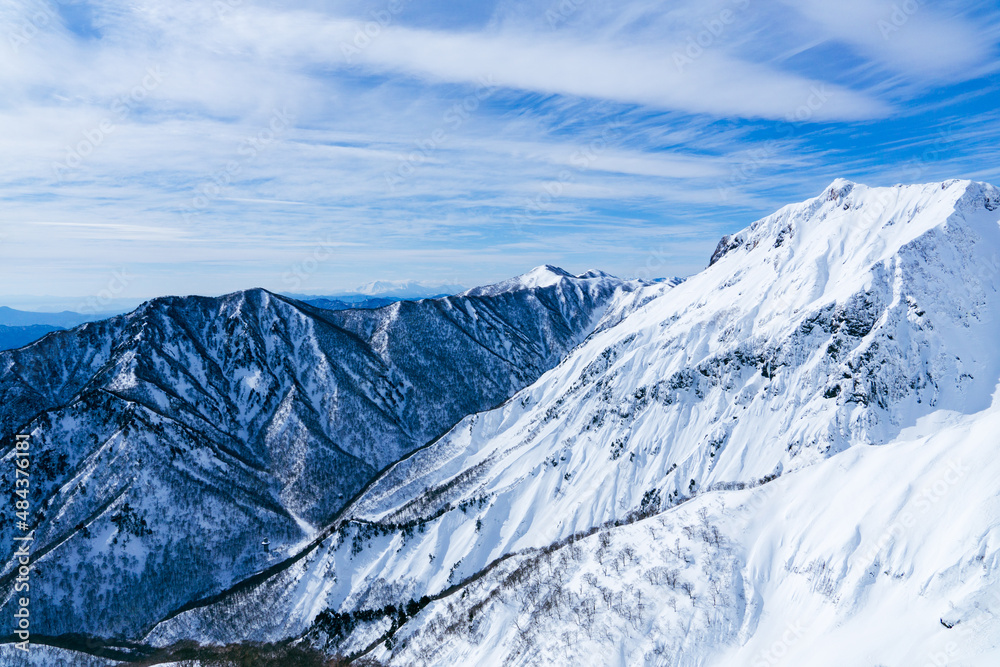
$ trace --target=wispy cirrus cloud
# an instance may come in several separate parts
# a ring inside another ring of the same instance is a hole
[[[681,275],[699,269],[718,236],[787,201],[811,195],[837,175],[891,182],[903,164],[918,160],[922,179],[995,175],[997,15],[988,5],[850,0],[831,12],[825,3],[746,0],[571,2],[290,2],[280,7],[250,2],[182,3],[161,1],[6,2],[0,9],[0,127],[0,220],[6,294],[73,294],[99,291],[111,270],[128,263],[130,296],[236,289],[256,284],[282,290],[282,276],[318,243],[334,243],[333,258],[309,275],[314,291],[337,291],[376,278],[425,277],[470,285],[502,277],[542,261],[633,274],[646,264],[651,246],[672,263],[662,271]]]

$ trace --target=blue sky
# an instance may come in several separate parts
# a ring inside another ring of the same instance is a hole
[[[279,292],[339,293],[371,280],[418,280],[471,286],[507,277],[547,262],[577,272],[597,267],[622,276],[688,275],[704,267],[717,239],[782,206],[815,195],[837,176],[877,185],[965,178],[998,182],[1000,12],[994,2],[841,0],[728,0],[687,2],[567,0],[431,1],[404,0],[258,3],[250,0],[14,1],[0,6],[0,145],[0,302],[29,308],[71,299],[141,299],[163,294],[216,294],[259,285]]]

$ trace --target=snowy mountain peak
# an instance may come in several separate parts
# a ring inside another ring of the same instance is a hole
[[[940,184],[942,189],[959,188],[964,192],[956,202],[956,211],[962,213],[983,210],[990,212],[995,211],[1000,205],[1000,188],[988,183],[969,181],[951,181]]]
[[[859,270],[868,265],[878,256],[884,257],[932,229],[964,220],[977,211],[991,212],[1000,206],[1000,190],[989,184],[958,180],[916,185],[899,185],[891,187],[871,187],[838,178],[818,196],[800,203],[788,205],[735,234],[723,236],[710,259],[710,267],[740,248],[747,254],[760,248],[778,250],[787,255],[800,255],[805,252],[817,261],[834,263],[853,257],[852,268]],[[753,255],[760,261],[759,253]],[[828,252],[836,254],[827,258]]]
[[[858,183],[842,178],[837,178],[826,188],[821,196],[825,195],[827,199],[841,199],[849,194]]]
[[[433,283],[412,280],[392,281],[376,280],[356,288],[356,295],[371,296],[409,298],[423,298],[432,297],[444,294],[456,294],[464,290],[463,286],[451,284]]]
[[[922,657],[990,616],[983,590],[998,590],[996,456],[1000,403],[993,397],[1000,374],[1000,190],[967,180],[876,189],[839,178],[817,196],[777,211],[722,240],[709,268],[683,281],[623,281],[594,270],[575,276],[550,265],[462,296],[405,303],[377,311],[318,312],[256,290],[221,298],[150,302],[137,318],[98,323],[82,355],[69,345],[79,331],[54,334],[37,345],[44,357],[24,351],[0,355],[9,382],[0,385],[0,425],[62,405],[30,423],[39,459],[57,443],[72,443],[66,468],[78,481],[53,481],[52,519],[36,532],[36,545],[59,544],[43,558],[45,597],[56,600],[69,590],[89,604],[59,607],[32,617],[39,627],[107,632],[108,621],[88,613],[104,599],[106,584],[81,587],[76,570],[56,557],[99,549],[138,573],[110,592],[139,600],[128,613],[110,618],[118,630],[149,643],[301,640],[340,654],[369,655],[387,664],[654,664],[697,665],[763,664],[775,645],[790,650],[785,664],[924,664]],[[900,616],[889,645],[901,653],[843,657],[843,647],[868,640],[873,619]],[[187,526],[193,496],[213,531]],[[791,618],[812,628],[786,647]],[[451,399],[454,408],[427,424],[426,417]],[[397,462],[383,469],[391,435]],[[194,551],[172,551],[177,534]],[[320,497],[347,479],[337,499]],[[914,636],[934,639],[913,652]]]
[[[942,462],[901,469],[916,460],[912,437],[929,423],[990,409],[1000,370],[995,341],[1000,338],[1000,216],[996,187],[964,181],[878,189],[839,179],[817,197],[782,209],[721,242],[711,267],[675,286],[643,286],[626,296],[632,302],[538,380],[495,409],[468,416],[441,438],[387,469],[352,502],[324,541],[263,585],[163,623],[152,635],[157,641],[187,638],[232,642],[238,635],[218,633],[216,618],[246,619],[248,609],[268,607],[271,615],[251,622],[255,638],[274,641],[315,630],[345,653],[373,646],[372,655],[395,665],[425,664],[581,664],[585,658],[527,660],[539,646],[515,643],[527,627],[540,644],[615,605],[611,592],[631,566],[621,610],[624,653],[599,660],[602,664],[750,665],[788,626],[768,619],[786,613],[789,589],[810,599],[819,638],[856,612],[879,617],[869,586],[889,593],[908,585],[906,645],[918,622],[941,637],[978,602],[962,588],[975,571],[996,581],[996,549],[973,561],[965,540],[952,540],[955,555],[922,570],[907,548],[893,549],[900,500],[922,494],[940,477],[956,431],[931,452]],[[366,617],[387,605],[432,598],[437,601],[400,631],[387,618],[348,627],[327,620]],[[568,278],[542,266],[515,280],[557,280],[566,288],[607,278]],[[963,479],[954,498],[964,507],[941,515],[947,530],[972,515]],[[561,572],[587,561],[578,579],[531,581],[532,572]],[[640,617],[640,607],[682,589],[681,580],[695,582],[676,600]],[[804,517],[790,524],[783,517],[829,507],[823,530]],[[660,649],[635,641],[662,617]],[[918,664],[909,659],[820,663],[805,658],[787,664]],[[915,614],[922,592],[939,586],[934,606]],[[701,658],[715,651],[741,652],[739,660]],[[615,541],[634,520],[634,544]],[[859,517],[842,526],[835,517],[849,510]],[[844,471],[865,459],[865,474]],[[453,618],[462,619],[461,632],[448,631]],[[968,538],[984,545],[982,527]],[[567,559],[544,564],[559,549]],[[910,544],[928,544],[918,533]]]
[[[599,270],[593,269],[585,272],[575,277],[582,279],[595,278],[613,278],[614,276],[606,272]]]
[[[538,283],[547,285],[552,284],[563,278],[574,278],[573,274],[559,267],[547,264],[535,268],[515,278],[515,281],[519,279],[528,284]],[[581,275],[581,278],[595,277],[593,276]]]
[[[890,211],[896,204],[917,203],[917,207],[909,209],[913,213],[928,210],[935,213],[945,212],[950,207],[953,211],[966,212],[979,208],[994,210],[999,190],[991,184],[960,179],[913,185],[898,184],[891,187],[874,187],[838,178],[817,197],[798,204],[790,205],[781,210],[793,210],[815,214],[826,208],[839,206],[844,210],[858,210],[867,206],[876,208],[866,215],[864,221],[873,224],[878,224],[883,215],[875,215]]]
[[[542,265],[520,275],[493,285],[478,287],[468,291],[463,294],[469,296],[481,296],[494,295],[506,292],[530,289],[548,288],[558,285],[564,281],[573,281],[582,285],[586,285],[606,287],[623,284],[622,280],[603,272],[592,270],[580,275],[576,276],[561,268],[551,265]]]
[[[100,559],[87,561],[97,574],[71,589],[81,611],[99,604],[94,597],[110,593],[135,605],[100,626],[64,605],[33,613],[32,622],[56,635],[66,631],[133,633],[206,591],[219,591],[285,557],[324,524],[379,470],[440,435],[463,416],[501,403],[552,367],[590,335],[612,303],[621,297],[620,282],[572,279],[547,288],[511,290],[498,294],[408,301],[382,309],[325,310],[257,288],[215,297],[163,297],[148,301],[132,313],[54,333],[28,347],[0,354],[0,442],[11,443],[14,433],[29,433],[41,464],[31,486],[46,509],[33,533],[40,557],[50,600],[64,598],[79,554],[100,553]],[[0,516],[0,540],[12,545],[13,519]],[[195,502],[206,515],[196,522],[178,518]],[[8,445],[2,470],[12,471],[13,448]],[[6,556],[0,578],[11,576],[13,560]],[[145,567],[143,563],[170,563],[169,567]]]

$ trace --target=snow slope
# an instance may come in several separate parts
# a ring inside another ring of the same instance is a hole
[[[891,542],[884,556],[846,566],[840,557],[888,526],[933,467],[907,468],[899,478],[873,478],[874,469],[895,464],[892,455],[871,446],[892,444],[902,463],[916,463],[900,440],[918,426],[951,413],[969,415],[989,410],[1000,373],[1000,294],[1000,190],[966,181],[877,189],[838,180],[816,198],[782,209],[721,243],[708,269],[650,301],[633,295],[637,306],[614,326],[601,328],[561,363],[497,409],[469,416],[443,437],[386,470],[348,509],[329,534],[264,582],[164,621],[148,639],[161,644],[187,637],[225,641],[243,637],[270,639],[306,634],[331,648],[351,653],[412,637],[415,646],[438,631],[420,612],[415,622],[382,613],[388,606],[439,596],[454,604],[453,593],[493,595],[490,577],[539,550],[568,547],[567,539],[591,534],[580,558],[595,558],[602,535],[631,542],[647,563],[677,540],[694,555],[682,572],[697,601],[716,596],[711,608],[688,606],[655,630],[641,631],[646,620],[628,619],[632,632],[659,644],[623,644],[606,664],[696,664],[725,659],[725,651],[764,650],[788,617],[772,609],[788,597],[799,604],[803,579],[833,599],[833,618],[817,613],[816,624],[854,613],[863,629],[878,610],[904,614],[895,631],[924,626],[931,607],[951,597],[957,605],[994,578],[993,516],[977,518],[983,573],[967,585],[952,579],[930,592],[936,566],[968,567],[957,554],[971,545],[938,516],[926,530],[941,537],[941,561],[918,541]],[[516,663],[526,661],[504,620],[486,620],[471,642],[427,664],[474,663],[486,646]],[[710,539],[684,533],[691,512],[716,497],[731,507],[760,496],[780,498],[741,522],[709,507]],[[887,564],[887,588],[901,571],[906,584],[897,596],[866,597],[857,573]],[[570,639],[547,631],[533,661],[569,662]],[[556,590],[552,566],[537,583],[532,604]],[[324,611],[353,615],[349,624],[316,623]],[[929,596],[928,606],[891,607],[919,591]],[[850,472],[833,473],[856,464],[865,486],[854,486]],[[833,490],[846,506],[821,510]],[[644,527],[660,519],[665,543]],[[475,626],[475,617],[448,614],[449,618]],[[877,514],[865,503],[888,499]],[[775,600],[764,615],[765,592]],[[667,599],[647,602],[658,610]]]
[[[34,630],[51,635],[70,632],[132,638],[164,615],[277,563],[309,541],[380,469],[444,432],[464,415],[496,405],[552,367],[595,328],[612,302],[642,284],[608,277],[573,277],[562,272],[543,286],[516,285],[497,294],[398,303],[376,310],[325,311],[257,289],[216,298],[172,297],[153,300],[131,314],[53,334],[28,347],[0,354],[0,433],[6,483],[13,489],[12,433],[32,434],[32,504],[39,509],[35,543],[38,598],[55,601],[35,609]],[[12,604],[12,513],[0,514],[0,538],[6,549],[0,576],[6,606]]]
[[[394,665],[451,664],[502,665],[506,664],[697,665],[808,665],[814,667],[897,665],[1000,665],[1000,500],[995,487],[1000,474],[1000,400],[989,408],[973,417],[945,412],[925,419],[885,447],[859,446],[826,461],[751,490],[707,492],[674,509],[627,526],[612,528],[545,553],[537,551],[515,557],[459,593],[431,604],[395,636],[395,651],[379,646],[371,655]]]

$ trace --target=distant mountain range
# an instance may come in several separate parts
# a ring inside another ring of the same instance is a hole
[[[376,665],[667,665],[674,666],[1000,665],[1000,349],[1000,188],[968,180],[874,189],[839,178],[816,197],[784,208],[721,239],[705,270],[683,281],[623,281],[594,270],[577,276],[552,266],[446,298],[399,302],[377,309],[330,310],[256,289],[212,299],[194,297],[155,299],[129,315],[50,334],[34,345],[0,355],[0,474],[13,490],[12,434],[31,435],[35,571],[32,610],[34,664],[111,665],[119,658],[161,665],[247,641],[238,650],[298,651]],[[0,513],[0,615],[14,613],[13,515]],[[0,663],[20,664],[10,643],[0,646]]]
[[[0,325],[0,351],[5,350],[18,348],[40,339],[44,335],[53,331],[63,330],[62,328],[48,325],[10,326]]]
[[[302,299],[304,302],[319,308],[330,310],[345,310],[353,308],[366,309],[370,309],[381,308],[405,299],[393,298],[369,297],[355,297],[345,296],[340,298],[326,297],[306,298]]]
[[[56,313],[36,312],[17,310],[4,306],[0,306],[0,326],[20,326],[43,325],[61,328],[70,328],[88,322],[106,318],[108,314],[87,315],[75,312],[65,311]]]
[[[402,300],[415,300],[460,294],[468,289],[460,285],[431,283],[412,280],[405,281],[373,281],[361,286],[350,292],[340,294],[324,295],[293,293],[286,293],[286,296],[310,303],[325,301],[334,306],[330,309],[342,309],[337,304],[359,304],[351,307],[372,308]]]
[[[132,313],[53,334],[28,347],[0,354],[0,435],[6,444],[14,432],[31,432],[35,462],[32,501],[40,510],[33,551],[44,575],[32,584],[38,595],[67,604],[40,605],[32,618],[37,632],[51,634],[82,632],[132,638],[189,601],[220,591],[298,551],[383,467],[434,439],[467,414],[494,407],[555,365],[598,326],[614,302],[642,285],[609,277],[575,277],[541,268],[501,286],[465,296],[398,302],[380,309],[326,310],[258,289],[217,297],[154,298]],[[13,519],[0,513],[0,539],[12,544]],[[8,558],[0,582],[12,577]]]
[[[373,281],[361,286],[356,290],[358,294],[374,297],[426,298],[444,295],[451,295],[463,292],[466,288],[460,285],[427,283],[419,281],[409,280],[405,281]]]
[[[97,315],[86,315],[79,313],[67,311],[52,313],[24,311],[14,309],[4,306],[0,306],[0,350],[15,349],[35,341],[50,332],[77,326],[85,322],[94,321],[108,316],[107,314]]]

